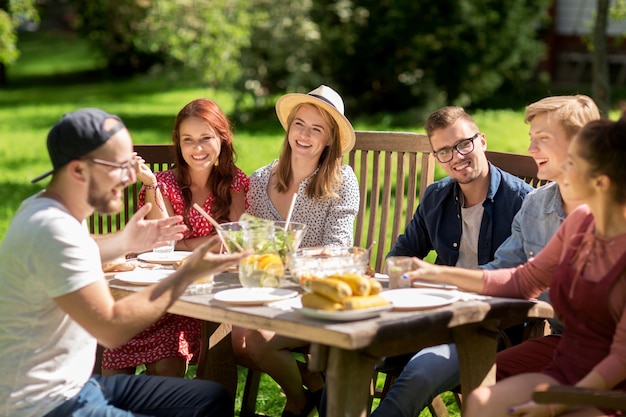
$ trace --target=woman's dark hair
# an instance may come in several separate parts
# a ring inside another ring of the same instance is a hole
[[[207,181],[208,189],[216,198],[212,208],[212,215],[220,223],[230,221],[229,216],[232,199],[230,188],[232,181],[236,175],[236,154],[232,144],[232,134],[230,122],[226,116],[215,102],[209,99],[201,98],[190,102],[181,109],[175,120],[172,134],[172,138],[176,151],[176,165],[177,171],[176,178],[181,190],[184,202],[184,208],[183,213],[184,221],[191,232],[192,228],[188,220],[188,214],[192,204],[190,185],[189,167],[183,157],[180,144],[180,126],[183,121],[191,117],[196,117],[202,119],[209,124],[221,141],[221,149],[217,165],[213,167]]]
[[[617,122],[606,119],[594,120],[585,125],[578,135],[578,141],[580,145],[580,155],[590,164],[590,172],[591,176],[606,175],[611,179],[611,188],[615,201],[621,204],[626,203],[626,163],[626,117],[622,116]]]

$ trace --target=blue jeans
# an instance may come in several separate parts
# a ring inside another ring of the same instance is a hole
[[[411,358],[393,384],[385,397],[371,415],[371,417],[393,417],[397,416],[408,417],[418,416],[421,411],[432,402],[433,398],[443,392],[453,389],[459,385],[460,381],[459,365],[455,345],[449,344],[426,348],[420,351]]]
[[[93,375],[78,394],[48,413],[45,417],[129,417],[133,416],[180,417],[233,416],[234,412],[233,400],[224,387],[214,382],[199,380],[189,380],[180,378],[151,376],[117,375],[110,377]]]

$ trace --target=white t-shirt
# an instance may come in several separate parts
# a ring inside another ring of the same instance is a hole
[[[483,204],[479,203],[471,207],[462,207],[462,229],[461,242],[459,250],[459,257],[456,264],[456,267],[475,269],[478,267],[478,242],[484,209]]]
[[[59,308],[53,298],[75,291],[103,278],[98,246],[90,236],[84,221],[81,225],[58,201],[36,195],[24,201],[15,215],[0,248],[0,416],[23,417],[42,416],[79,391],[91,375],[95,356],[96,340]]]

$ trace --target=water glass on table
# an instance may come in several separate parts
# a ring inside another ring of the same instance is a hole
[[[415,269],[411,257],[405,256],[392,256],[385,259],[385,271],[389,278],[389,288],[393,289],[400,288],[410,288],[411,284],[410,280],[401,278],[403,274],[412,270]]]
[[[167,245],[162,246],[153,248],[153,252],[159,254],[160,257],[166,258],[172,253],[174,252],[175,244],[175,240],[171,240],[173,241],[169,241]]]

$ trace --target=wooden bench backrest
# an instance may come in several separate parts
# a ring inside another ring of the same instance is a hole
[[[541,180],[537,178],[537,165],[531,156],[511,153],[491,151],[486,151],[487,159],[493,164],[503,170],[522,179],[527,183],[534,187],[538,187],[547,183],[547,180]]]
[[[415,133],[401,132],[356,131],[356,144],[347,157],[348,163],[354,170],[359,182],[361,200],[355,226],[354,246],[372,247],[371,266],[378,272],[382,271],[385,256],[414,213],[417,202],[416,197],[421,197],[428,184],[434,181],[434,159],[427,136]]]
[[[371,266],[378,272],[382,271],[385,256],[414,214],[417,205],[428,185],[434,181],[435,162],[429,142],[424,134],[401,132],[357,131],[355,148],[346,155],[347,162],[354,170],[359,182],[361,202],[355,225],[354,246],[372,247]],[[136,210],[138,194],[141,184],[132,184],[125,190],[123,207],[120,214],[105,216],[95,213],[87,220],[91,233],[103,234],[120,230]],[[487,151],[487,157],[495,165],[506,171],[523,179],[528,183],[536,187],[547,183],[536,178],[537,167],[533,159],[527,155]],[[150,168],[155,172],[169,169],[174,163],[175,157],[173,144],[155,144],[141,145],[137,144],[134,148],[137,153],[143,157]]]

